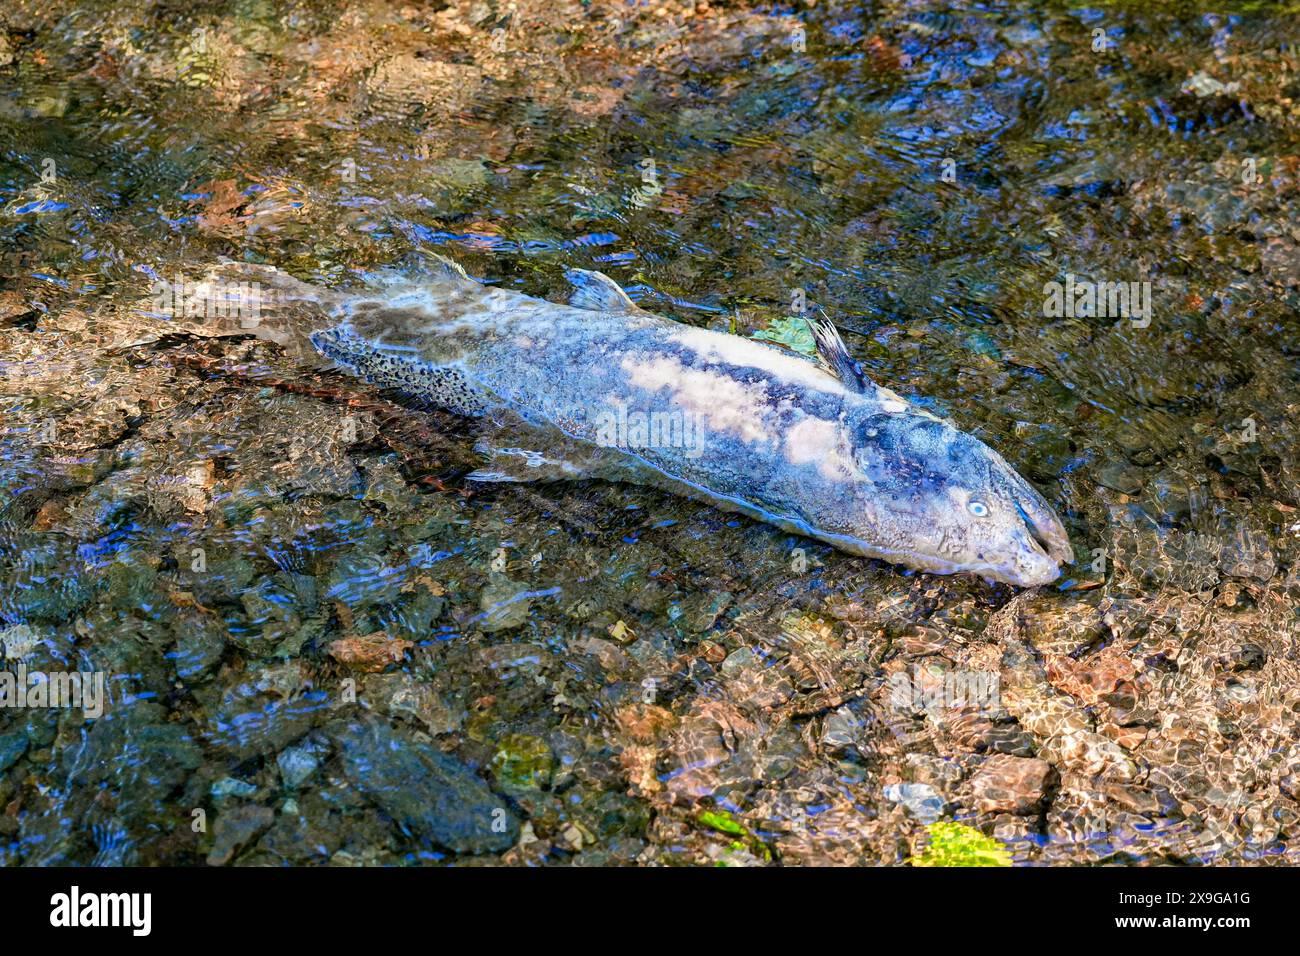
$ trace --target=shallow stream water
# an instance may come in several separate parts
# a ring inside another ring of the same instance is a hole
[[[1300,427],[1296,426],[1300,317],[1300,21],[1295,4],[904,2],[806,4],[546,2],[8,0],[0,19],[0,627],[6,670],[104,675],[104,709],[0,708],[0,862],[11,864],[900,864],[924,862],[944,833],[992,838],[990,858],[1022,864],[1294,862],[1300,830]],[[869,375],[980,437],[1034,483],[1064,518],[1078,559],[1054,586],[1033,590],[906,572],[647,489],[594,482],[482,489],[462,482],[475,457],[466,424],[334,373],[303,367],[270,343],[157,313],[156,282],[194,282],[221,257],[278,266],[311,283],[350,287],[365,270],[410,264],[437,249],[483,280],[560,301],[567,267],[605,271],[644,307],[690,324],[807,347],[797,310],[826,310]],[[1132,307],[1057,308],[1053,287],[1123,282]]]

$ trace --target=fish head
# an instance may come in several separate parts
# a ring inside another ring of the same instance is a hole
[[[924,412],[911,411],[871,417],[857,431],[862,443],[855,451],[864,486],[858,498],[865,506],[875,539],[885,541],[903,563],[940,573],[971,572],[993,580],[1024,587],[1048,584],[1060,575],[1059,565],[1074,560],[1067,534],[1049,503],[995,451],[981,441]]]

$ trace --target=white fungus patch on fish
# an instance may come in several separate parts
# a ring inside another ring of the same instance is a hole
[[[776,445],[780,437],[771,407],[766,384],[761,382],[750,384],[714,371],[701,371],[687,368],[676,358],[655,358],[642,361],[628,357],[621,364],[631,384],[649,393],[668,392],[670,404],[686,413],[702,417],[711,428],[720,433],[733,435],[748,443]]]
[[[861,470],[853,459],[847,438],[840,423],[818,418],[807,417],[791,426],[786,433],[784,443],[785,459],[793,465],[804,465],[815,463],[823,475],[830,479],[850,480],[855,477],[870,483],[870,477]]]

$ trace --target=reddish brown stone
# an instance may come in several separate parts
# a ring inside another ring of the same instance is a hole
[[[391,663],[400,662],[408,649],[414,646],[412,642],[398,639],[391,639],[383,630],[368,635],[341,639],[329,644],[328,651],[331,657],[357,670],[369,672],[378,672]]]
[[[998,754],[985,759],[970,781],[976,807],[981,812],[1009,812],[1019,814],[1031,813],[1040,805],[1053,774],[1052,767],[1045,760]]]

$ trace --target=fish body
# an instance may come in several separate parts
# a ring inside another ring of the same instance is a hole
[[[490,460],[473,478],[502,481],[597,477],[656,485],[829,543],[842,550],[936,573],[971,572],[1024,587],[1046,583],[1059,576],[1058,564],[1072,557],[1065,531],[1044,498],[987,445],[865,378],[828,320],[815,323],[818,360],[766,343],[677,323],[638,308],[607,276],[571,271],[578,292],[567,306],[478,283],[447,262],[436,275],[417,282],[391,281],[363,294],[329,299],[330,323],[309,335],[314,348],[350,373],[463,414],[515,423],[482,447]]]

